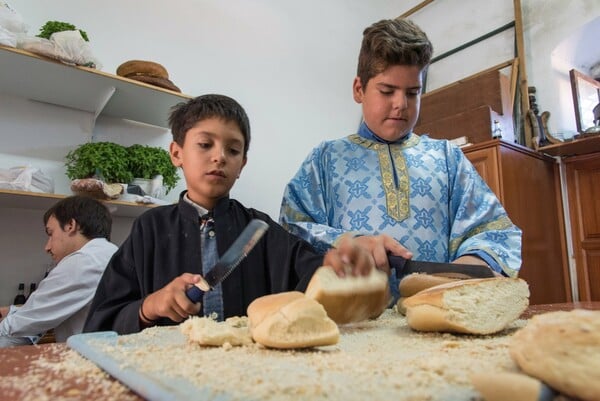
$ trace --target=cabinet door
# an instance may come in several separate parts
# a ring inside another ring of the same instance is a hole
[[[502,189],[498,165],[497,147],[490,147],[488,148],[465,152],[466,156],[471,162],[480,175],[490,188],[496,195],[501,202],[503,202],[502,193]]]
[[[566,161],[567,186],[573,243],[573,248],[576,264],[579,297],[581,301],[600,301],[600,152],[595,154]]]

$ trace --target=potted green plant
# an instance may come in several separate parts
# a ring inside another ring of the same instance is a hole
[[[162,148],[136,144],[127,148],[129,165],[129,169],[134,178],[140,178],[150,180],[159,175],[162,176],[163,184],[167,193],[176,186],[180,178],[177,172],[177,168],[172,164],[169,152]]]
[[[128,183],[134,178],[129,165],[129,154],[126,147],[112,142],[92,142],[83,144],[71,151],[66,156],[66,174],[71,180],[89,178],[96,178],[107,183]]]

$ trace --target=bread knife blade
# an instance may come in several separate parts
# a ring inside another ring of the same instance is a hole
[[[192,302],[196,303],[201,301],[204,293],[213,289],[226,278],[231,274],[231,273],[247,255],[265,233],[269,227],[267,223],[258,219],[253,219],[245,228],[214,266],[198,283],[191,287],[186,291],[186,295]]]
[[[472,278],[488,278],[495,277],[494,273],[489,267],[481,265],[477,265],[435,262],[419,261],[404,258],[400,256],[388,255],[389,266],[396,269],[396,275],[398,279],[402,279],[406,275],[414,273],[437,274],[458,274],[465,275]]]

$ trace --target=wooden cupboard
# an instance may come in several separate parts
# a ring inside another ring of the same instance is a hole
[[[539,154],[527,148],[495,139],[463,148],[464,153],[502,203],[512,221],[523,231],[522,266],[519,275],[529,283],[531,293],[530,304],[543,304],[572,301],[565,243],[565,230],[563,216],[558,165],[553,158]],[[600,262],[600,239],[597,248],[597,261]],[[595,226],[600,233],[600,222]]]
[[[568,198],[572,240],[576,271],[577,287],[580,301],[600,301],[600,151],[589,154],[564,158],[565,172]]]

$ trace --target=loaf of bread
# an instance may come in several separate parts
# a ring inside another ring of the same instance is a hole
[[[151,85],[171,90],[177,92],[182,92],[170,79],[167,71],[164,66],[155,62],[143,60],[130,60],[123,63],[116,69],[116,74],[124,77]]]
[[[460,279],[442,275],[413,273],[402,278],[399,284],[400,297],[397,302],[396,309],[400,314],[405,315],[406,313],[406,308],[404,305],[404,300],[409,297],[425,289],[438,285],[460,280]]]
[[[523,279],[497,277],[495,278],[461,280],[432,287],[422,291],[404,300],[408,325],[415,330],[422,331],[452,332],[472,334],[491,334],[502,330],[521,315],[529,305],[529,289],[527,284]]]
[[[524,372],[545,382],[552,387],[567,395],[588,401],[600,401],[600,311],[581,310],[551,312],[539,315],[533,316],[526,326],[515,333],[511,340],[509,351],[512,358]]]
[[[137,76],[143,76],[161,78],[168,79],[169,77],[168,73],[164,66],[155,62],[143,60],[130,60],[119,65],[116,71],[117,75],[130,78]]]
[[[104,200],[107,199],[116,199],[120,197],[121,193],[123,193],[123,185],[116,183],[109,184],[94,178],[85,178],[81,179],[74,179],[71,183],[71,189],[75,194],[84,195]]]
[[[330,318],[338,324],[344,324],[378,317],[390,303],[389,287],[387,274],[377,269],[372,269],[369,275],[363,276],[346,275],[345,277],[339,277],[332,268],[325,266],[319,268],[314,274],[307,287],[306,295],[322,304]]]
[[[250,332],[254,341],[267,347],[285,349],[332,345],[337,343],[339,339],[339,331],[335,322],[329,319],[322,305],[298,291],[293,291],[263,296],[254,300],[249,306],[247,310]]]

